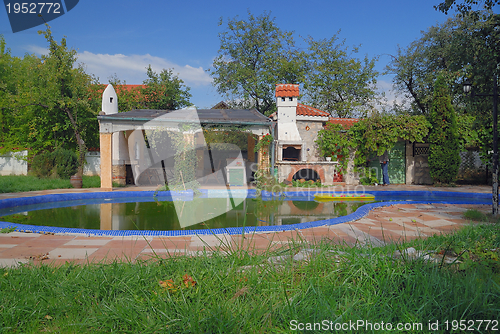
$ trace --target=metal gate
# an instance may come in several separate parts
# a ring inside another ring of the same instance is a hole
[[[388,169],[389,179],[391,184],[406,184],[406,159],[405,155],[406,149],[404,141],[398,141],[394,147],[389,151],[389,165]],[[369,165],[370,169],[376,169],[377,171],[376,175],[379,181],[379,185],[383,183],[382,169],[377,156],[371,156]]]

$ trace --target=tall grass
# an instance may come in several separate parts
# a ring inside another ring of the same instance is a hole
[[[0,176],[0,193],[10,193],[32,191],[54,189],[62,189],[73,188],[69,180],[56,178],[40,178],[30,175],[26,176],[22,175],[9,175],[5,176]],[[82,180],[84,188],[91,188],[100,187],[100,176],[83,176]]]
[[[0,268],[0,325],[3,331],[11,333],[64,332],[189,333],[288,333],[308,323],[326,326],[361,321],[373,323],[410,324],[412,333],[429,332],[429,324],[439,322],[439,332],[452,332],[450,323],[447,331],[444,321],[498,319],[500,308],[500,266],[485,266],[481,263],[459,269],[454,265],[443,265],[392,256],[395,250],[411,246],[421,249],[449,249],[450,245],[467,249],[476,249],[476,244],[499,233],[499,225],[482,225],[468,228],[448,237],[444,236],[415,241],[410,244],[395,245],[379,248],[364,248],[341,246],[325,242],[313,246],[319,252],[308,261],[293,262],[291,257],[301,249],[313,247],[297,240],[289,246],[278,251],[256,254],[244,247],[228,253],[215,252],[195,257],[179,256],[163,259],[158,256],[151,261],[132,263],[90,264],[81,266],[68,263],[59,267],[23,265],[17,268]],[[285,256],[285,261],[280,265],[269,264],[269,256]],[[488,246],[499,248],[500,238],[496,237]],[[358,327],[351,332],[365,332],[367,327]]]

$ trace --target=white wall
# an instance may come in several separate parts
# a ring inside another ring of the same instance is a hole
[[[86,163],[84,167],[84,175],[88,175],[91,176],[96,175],[100,175],[100,152],[97,152],[93,151],[91,152],[87,152],[86,155]]]
[[[21,151],[19,152],[9,152],[0,156],[0,175],[26,175],[28,170],[28,166],[27,161],[22,159],[27,157],[27,151]]]
[[[9,152],[0,156],[0,175],[27,175],[28,169],[28,165],[26,160],[22,160],[27,156],[28,151],[22,151],[20,152]],[[100,175],[100,152],[87,152],[86,157],[86,163],[84,167],[84,175]]]

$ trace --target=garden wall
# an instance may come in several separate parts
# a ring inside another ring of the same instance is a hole
[[[25,161],[28,151],[21,151],[19,152],[10,152],[0,155],[0,175],[27,175],[28,171],[28,164],[26,160]],[[91,151],[86,154],[86,164],[84,168],[84,174],[89,176],[96,175],[100,175],[100,152],[96,151]]]
[[[16,152],[10,152],[0,155],[0,175],[26,175],[28,170],[28,165],[26,159],[28,151],[24,151]]]

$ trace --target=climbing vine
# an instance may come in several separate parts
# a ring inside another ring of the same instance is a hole
[[[254,148],[254,152],[258,152],[261,148],[267,148],[272,142],[274,138],[273,137],[271,134],[268,133],[262,137],[255,146]]]
[[[423,142],[429,131],[430,124],[423,115],[414,116],[408,115],[382,115],[376,114],[371,117],[361,120],[348,129],[344,128],[342,125],[329,123],[325,128],[319,131],[316,142],[323,156],[330,156],[335,155],[345,157],[349,156],[350,150],[355,150],[354,162],[356,167],[365,166],[370,155],[374,153],[381,156],[385,150],[389,150],[394,147],[398,140],[407,140],[411,142]],[[339,161],[344,169],[347,168],[347,159],[340,159]]]
[[[187,124],[180,124],[178,132],[174,131],[169,131],[169,135],[176,152],[174,159],[174,180],[173,184],[168,186],[173,190],[198,189],[200,185],[196,179],[196,174],[197,160],[195,146],[195,142],[193,125]]]
[[[214,126],[212,127],[203,129],[203,133],[206,143],[210,149],[224,150],[228,150],[231,146],[226,144],[231,144],[235,145],[242,151],[248,151],[248,135],[250,134],[246,128],[236,127],[228,127]]]

